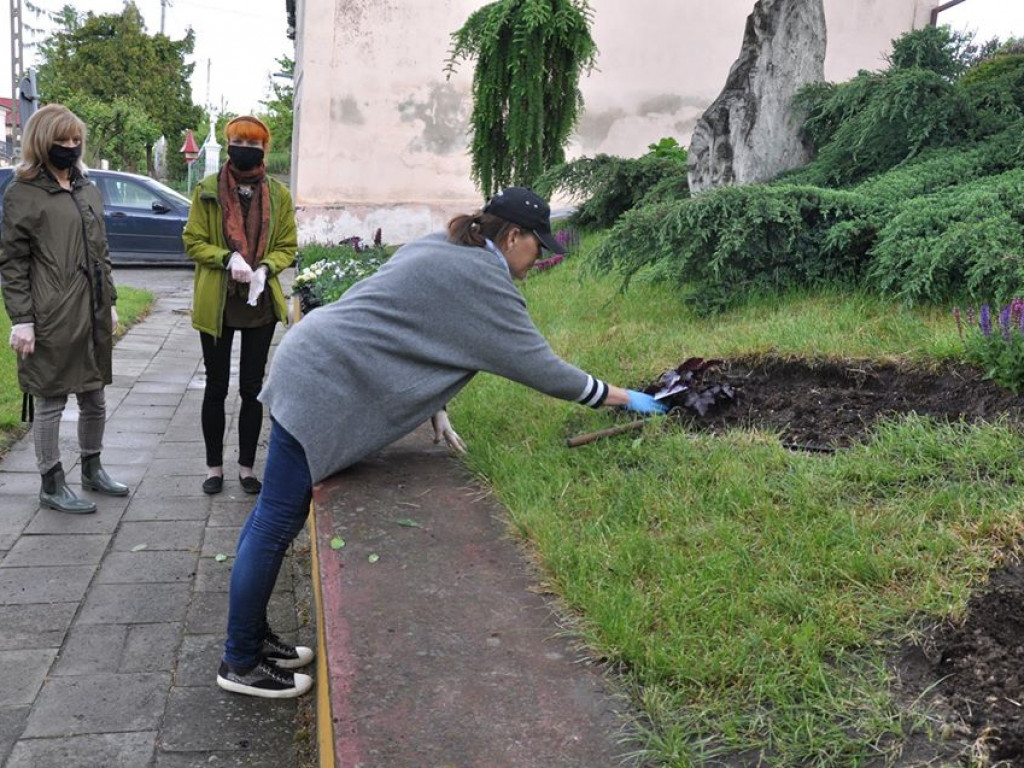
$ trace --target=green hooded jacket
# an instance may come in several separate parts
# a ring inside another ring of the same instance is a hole
[[[218,199],[217,174],[211,174],[202,180],[194,189],[188,221],[182,233],[186,252],[195,263],[194,291],[192,310],[192,324],[195,329],[219,338],[222,334],[225,303],[227,296],[229,274],[226,265],[232,251],[227,245],[223,229],[222,210]],[[297,234],[293,205],[289,191],[282,183],[268,176],[270,207],[270,230],[267,237],[266,251],[256,264],[267,268],[266,291],[270,292],[275,317],[287,325],[287,303],[277,274],[294,263],[297,247]]]
[[[18,362],[18,381],[23,391],[36,396],[51,397],[97,390],[112,382],[112,329],[111,306],[116,300],[104,223],[102,198],[98,189],[76,170],[72,174],[71,191],[63,189],[53,177],[43,171],[31,179],[14,178],[5,191],[2,232],[0,236],[0,277],[5,308],[13,324],[34,322],[35,352]]]

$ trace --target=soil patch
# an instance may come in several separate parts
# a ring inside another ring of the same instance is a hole
[[[961,757],[971,756],[968,764],[983,766],[1024,766],[1024,616],[1024,567],[1012,566],[992,573],[988,586],[970,599],[964,623],[960,626],[944,625],[929,631],[922,643],[905,648],[896,665],[906,701],[924,703],[945,722],[939,730],[950,746],[959,744]]]
[[[777,432],[785,445],[812,450],[832,450],[867,441],[877,421],[915,412],[942,421],[992,422],[1002,418],[1024,425],[1024,399],[985,380],[977,369],[961,365],[947,365],[931,370],[870,362],[789,360],[770,358],[730,360],[704,375],[702,385],[727,384],[735,390],[734,402],[714,405],[703,418],[679,408],[687,428],[717,432],[739,427],[756,427]],[[921,645],[906,648],[895,662],[908,707],[926,704],[944,718],[937,742],[922,735],[905,746],[902,765],[921,764],[918,760],[950,758],[975,765],[1024,767],[1024,567],[1015,566],[992,573],[988,587],[971,598],[963,626],[943,626],[930,631]],[[682,394],[669,397],[670,404],[682,406]]]
[[[808,449],[846,447],[867,440],[878,420],[913,413],[945,421],[994,421],[1002,417],[1024,424],[1024,399],[982,378],[978,369],[962,365],[947,365],[931,370],[867,361],[814,361],[760,358],[728,360],[702,377],[705,384],[727,383],[737,392],[734,402],[714,406],[703,418],[686,410],[681,417],[689,428],[719,432],[740,427],[755,427],[777,432],[784,443]],[[674,395],[665,400],[672,405],[681,405],[684,395]]]

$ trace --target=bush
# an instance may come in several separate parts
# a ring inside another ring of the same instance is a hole
[[[752,185],[717,189],[688,200],[643,206],[626,214],[592,254],[592,267],[600,271],[616,271],[624,277],[624,285],[642,270],[652,268],[659,279],[667,279],[689,292],[689,298],[705,311],[723,308],[752,293],[775,292],[794,287],[849,283],[860,274],[873,236],[870,203],[858,194],[810,187]]]
[[[855,78],[841,84],[815,83],[802,88],[794,103],[807,114],[803,129],[818,151],[817,158],[810,165],[786,177],[789,182],[845,187],[897,166],[931,148],[952,146],[996,133],[1020,116],[1015,104],[1015,64],[998,61],[1010,55],[975,61],[978,48],[970,43],[970,38],[943,27],[930,27],[905,34],[894,42],[888,70],[880,72],[861,71]]]
[[[877,74],[862,72],[852,80],[837,86],[802,89],[796,102],[809,113],[804,127],[818,151],[817,159],[790,179],[834,186],[846,186],[887,170],[931,147],[952,145],[966,137],[969,120],[965,107],[951,83],[931,70],[909,69]]]
[[[932,150],[885,173],[877,175],[853,187],[852,190],[878,202],[879,206],[884,209],[902,205],[910,198],[926,195],[988,176],[997,175],[1024,165],[1024,120],[1019,120],[999,133],[969,146]]]
[[[290,173],[291,165],[291,152],[289,148],[285,150],[269,152],[266,156],[265,161],[266,169],[268,173],[276,175],[286,175]]]
[[[1024,260],[1021,253],[1024,240],[1024,170],[1018,169],[926,196],[908,199],[893,210],[879,230],[878,239],[872,249],[872,264],[867,275],[868,284],[879,291],[897,296],[908,303],[986,296],[1008,299],[1024,285]]]
[[[955,79],[966,70],[978,48],[971,43],[973,35],[950,31],[949,26],[929,26],[905,33],[893,41],[893,50],[887,58],[891,70],[922,69],[930,71],[950,80]]]
[[[957,87],[969,109],[975,116],[974,135],[984,136],[1004,129],[1009,124],[1019,120],[1024,114],[1024,53],[1009,53],[996,55],[976,64],[957,82]]]
[[[583,158],[553,167],[537,180],[534,186],[539,195],[547,197],[560,190],[582,201],[571,219],[572,223],[584,230],[596,230],[612,226],[622,214],[638,205],[650,189],[664,180],[672,179],[677,192],[686,184],[686,151],[672,139],[664,139],[649,146],[650,152],[640,158],[628,159],[601,154],[591,158]]]

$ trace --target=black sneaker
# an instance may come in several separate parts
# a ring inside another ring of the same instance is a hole
[[[310,676],[299,673],[285,672],[271,662],[262,659],[255,667],[245,671],[232,668],[227,662],[221,661],[217,678],[217,685],[225,690],[246,695],[267,698],[293,698],[308,692],[312,687],[313,681]]]
[[[303,646],[293,646],[284,641],[271,631],[263,641],[262,653],[263,658],[283,669],[296,669],[307,665],[313,661],[315,655],[313,649]]]

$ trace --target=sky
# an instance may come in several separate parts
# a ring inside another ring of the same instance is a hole
[[[981,43],[995,37],[1005,40],[1010,37],[1024,37],[1024,0],[966,0],[960,4],[941,13],[939,17],[939,23],[948,25],[956,30],[976,31],[976,41]]]
[[[190,25],[195,30],[195,53],[187,60],[195,65],[192,81],[193,102],[219,110],[223,106],[228,111],[239,114],[260,110],[260,101],[268,97],[270,75],[281,69],[275,60],[283,56],[294,57],[294,45],[287,37],[287,21],[284,0],[170,0],[165,12],[165,34],[174,39],[181,39]],[[7,0],[0,0],[0,96],[9,97],[12,92],[10,80],[11,43],[10,4]],[[120,12],[124,5],[123,0],[29,0],[34,6],[57,10],[68,2],[80,12],[91,11],[97,15]],[[161,0],[134,0],[144,19],[147,33],[160,32]],[[24,24],[34,27],[44,26],[47,22],[25,9],[26,0],[22,0]],[[25,31],[25,43],[40,38]],[[31,63],[34,48],[25,51],[26,62]]]
[[[190,25],[196,32],[192,85],[194,102],[219,110],[223,107],[234,114],[260,110],[259,102],[267,97],[269,76],[280,69],[275,60],[283,55],[294,56],[294,48],[286,33],[285,0],[168,0],[164,31],[174,39],[180,39]],[[1005,39],[1012,36],[1024,36],[1024,0],[965,0],[961,4],[942,13],[939,20],[955,29],[975,31],[980,43],[995,36]],[[12,91],[8,73],[10,69],[10,9],[8,0],[0,0],[0,96],[10,96]],[[123,6],[123,0],[30,0],[34,5],[55,10],[68,1],[81,12],[91,11],[98,14],[118,12]],[[160,31],[161,0],[136,0],[150,34]],[[25,10],[24,21],[31,26],[40,26],[43,22]],[[26,31],[26,43],[33,39]],[[31,62],[31,48],[25,56]]]

